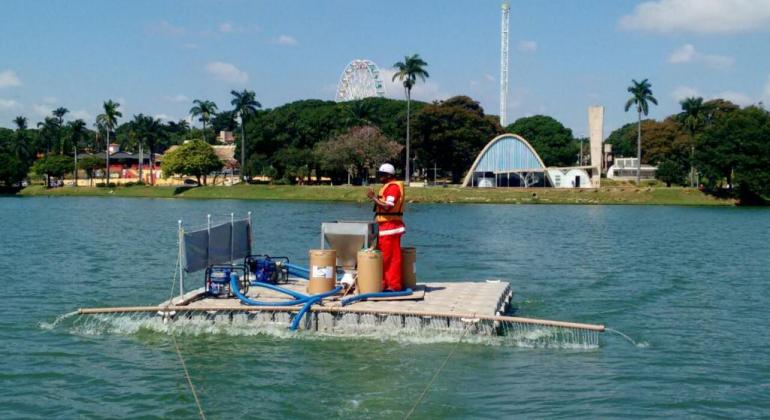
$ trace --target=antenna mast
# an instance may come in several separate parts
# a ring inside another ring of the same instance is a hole
[[[499,117],[501,126],[505,127],[507,124],[507,107],[508,85],[508,71],[509,39],[509,12],[510,6],[508,0],[502,2],[501,38],[501,40],[500,93],[500,113]]]

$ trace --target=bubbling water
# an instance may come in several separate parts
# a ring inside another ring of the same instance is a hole
[[[548,348],[590,350],[599,348],[599,333],[595,331],[508,322],[463,319],[449,317],[358,314],[354,313],[315,313],[303,320],[300,331],[293,332],[288,329],[293,314],[284,312],[256,312],[218,311],[197,313],[180,313],[172,318],[155,313],[128,313],[91,314],[74,317],[72,313],[61,316],[50,324],[40,324],[43,329],[67,328],[70,333],[83,336],[153,334],[171,334],[191,336],[217,335],[230,336],[267,336],[278,339],[326,340],[341,339],[359,339],[420,344],[463,342],[473,344],[527,348]]]

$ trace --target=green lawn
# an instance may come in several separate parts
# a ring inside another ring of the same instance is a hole
[[[408,188],[407,193],[408,202],[421,203],[490,203],[513,204],[624,204],[734,206],[734,200],[716,199],[695,189],[685,188],[615,186],[597,189],[487,189],[448,187]],[[46,190],[41,186],[29,186],[18,194],[25,196],[101,196],[165,198],[286,200],[364,202],[366,187],[340,186],[283,186],[261,185],[237,185],[230,187],[200,187],[188,189],[173,187],[155,187],[139,186],[108,188],[84,187],[66,187]]]

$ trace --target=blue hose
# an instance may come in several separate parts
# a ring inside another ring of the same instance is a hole
[[[232,293],[243,303],[253,306],[291,306],[303,304],[303,306],[294,318],[289,328],[292,332],[297,329],[302,318],[312,305],[317,303],[325,298],[333,295],[342,290],[342,286],[337,286],[333,290],[323,293],[308,296],[291,290],[265,283],[258,282],[253,284],[262,287],[263,287],[295,297],[296,300],[276,302],[271,302],[257,301],[250,299],[242,294],[239,289],[237,273],[231,273],[230,286]]]
[[[263,287],[275,291],[294,297],[296,299],[304,299],[309,297],[309,296],[296,291],[268,283],[260,282],[253,282],[250,284],[254,286]]]
[[[309,269],[301,266],[289,263],[284,264],[287,268],[289,274],[294,276],[308,280],[309,278]]]
[[[408,288],[402,291],[379,292],[362,294],[350,297],[342,300],[341,303],[343,307],[351,303],[358,301],[365,300],[369,298],[390,297],[395,297],[408,296],[414,293],[411,288]]]
[[[304,267],[294,264],[289,263],[285,263],[285,267],[287,268],[289,274],[293,276],[301,278],[309,281],[310,275],[310,271],[308,268]],[[337,276],[337,280],[341,279],[343,275],[338,273]]]

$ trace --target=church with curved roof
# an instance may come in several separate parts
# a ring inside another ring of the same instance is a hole
[[[537,152],[528,141],[519,135],[507,133],[498,136],[491,140],[481,151],[474,161],[463,182],[463,187],[519,187],[523,188],[542,187],[571,188],[579,187],[592,188],[591,177],[583,167],[561,168],[551,168],[547,167]]]

